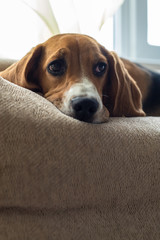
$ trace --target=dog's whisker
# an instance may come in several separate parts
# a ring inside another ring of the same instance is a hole
[[[102,97],[110,98],[109,97],[108,95],[102,95]]]

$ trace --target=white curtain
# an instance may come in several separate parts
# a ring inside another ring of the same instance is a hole
[[[118,8],[124,1],[125,0],[66,0],[49,0],[54,14],[58,23],[59,28],[61,32],[73,32],[84,33],[89,35],[93,35],[96,32],[100,31],[100,30],[102,26],[109,17],[113,16],[113,15]]]
[[[113,16],[116,11],[119,7],[125,0],[66,0],[36,0],[37,2],[36,7],[32,6],[37,12],[39,16],[43,17],[43,21],[45,20],[46,25],[47,25],[49,30],[52,34],[61,33],[66,33],[70,32],[86,34],[91,36],[95,38],[102,44],[109,49],[113,49]]]
[[[108,48],[112,48],[113,38],[113,15],[118,8],[125,0],[13,0],[0,0],[0,7],[1,11],[0,18],[0,27],[1,31],[0,44],[1,46],[0,57],[2,57],[18,59],[22,57],[35,45],[46,40],[51,36],[58,33],[75,32],[90,35],[95,38]]]
[[[113,15],[124,1],[125,0],[66,0],[49,0],[54,15],[58,24],[59,30],[61,32],[73,32],[85,34],[89,35],[93,37],[108,49],[113,50]]]

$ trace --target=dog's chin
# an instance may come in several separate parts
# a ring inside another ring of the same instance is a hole
[[[85,119],[78,118],[75,116],[73,115],[75,114],[68,114],[63,111],[62,111],[59,109],[62,113],[69,117],[71,117],[71,118],[81,122],[83,123],[94,124],[102,124],[108,122],[109,118],[109,117],[104,118],[102,119],[98,119],[94,118],[94,117],[90,119],[87,119],[83,118]]]
[[[108,122],[109,118],[110,117],[108,117],[101,119],[91,118],[93,119],[80,119],[73,116],[69,116],[81,122],[92,124],[100,124]]]
[[[104,105],[103,108],[97,111],[92,117],[93,118],[85,118],[85,117],[83,118],[75,116],[75,115],[71,108],[68,108],[68,110],[65,106],[64,108],[64,105],[62,101],[58,99],[59,100],[54,100],[54,101],[50,99],[46,99],[48,100],[61,112],[67,116],[77,120],[81,122],[93,124],[99,124],[108,122],[109,118],[109,112],[108,110]]]
[[[92,124],[100,124],[108,122],[109,118],[109,114],[108,110],[104,107],[101,112],[95,113],[95,115],[91,118],[79,118],[75,116],[73,112],[66,111],[63,109],[61,109],[57,107],[62,113],[68,116],[81,122]]]
[[[109,118],[109,112],[108,110],[104,105],[103,108],[95,113],[93,117],[88,119],[89,118],[77,118],[72,110],[72,109],[69,108],[69,109],[64,108],[64,106],[62,102],[60,100],[52,101],[49,99],[48,99],[58,110],[67,116],[77,120],[81,122],[83,122],[93,124],[100,124],[108,122]]]

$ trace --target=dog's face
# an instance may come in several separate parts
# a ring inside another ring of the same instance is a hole
[[[106,57],[103,55],[102,51],[96,41],[86,36],[76,35],[61,35],[48,40],[43,46],[45,50],[41,59],[41,68],[39,77],[44,96],[46,98],[59,108],[62,112],[77,119],[88,122],[99,122],[106,121],[109,115],[108,110],[104,106],[102,102],[103,90],[107,74],[108,64]]]
[[[34,48],[21,60],[11,69],[10,73],[16,72],[16,79],[19,79],[19,85],[33,90],[37,89],[41,91],[45,98],[52,102],[58,109],[67,115],[82,121],[94,123],[106,122],[109,116],[143,116],[144,112],[142,111],[141,94],[135,82],[131,77],[125,68],[122,62],[115,53],[108,51],[93,39],[87,36],[78,34],[64,34],[55,36]]]

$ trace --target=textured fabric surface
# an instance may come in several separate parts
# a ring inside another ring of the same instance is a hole
[[[9,59],[5,59],[1,58],[3,59],[0,58],[0,71],[3,71],[4,70],[12,64],[16,62],[18,60]]]
[[[68,240],[72,239],[99,240],[133,240],[137,239],[154,240],[160,240],[160,117],[128,118],[112,118],[106,123],[97,125],[80,122],[65,115],[58,111],[52,104],[42,97],[26,89],[20,87],[0,78],[0,239],[7,240],[30,239],[39,240],[43,239]]]

